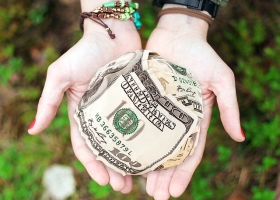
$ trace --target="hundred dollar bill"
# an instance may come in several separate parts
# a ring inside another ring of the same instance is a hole
[[[88,89],[82,98],[77,108],[74,116],[78,124],[80,132],[85,139],[87,144],[96,156],[100,160],[106,165],[123,175],[131,174],[132,175],[143,174],[155,170],[172,158],[176,157],[184,145],[193,144],[199,118],[191,109],[178,102],[176,98],[171,93],[167,93],[154,72],[150,70],[143,70],[142,63],[143,51],[138,51],[128,53],[109,63],[98,71],[90,83]],[[192,150],[188,150],[190,154]]]
[[[165,92],[172,94],[179,101],[185,106],[189,108],[194,111],[199,118],[199,122],[197,125],[196,130],[183,146],[181,148],[180,153],[179,153],[159,167],[158,169],[166,169],[170,167],[175,166],[183,162],[187,156],[191,156],[197,144],[199,138],[200,126],[200,122],[203,117],[202,99],[201,92],[199,85],[192,74],[184,68],[183,68],[163,59],[157,54],[155,52],[145,51],[142,57],[142,61],[143,69],[152,71],[159,80],[161,84],[164,88]]]
[[[185,106],[195,111],[195,112],[202,120],[203,116],[203,112],[202,97],[201,90],[199,84],[195,79],[192,73],[184,68],[167,61],[162,58],[157,54],[153,52],[145,51],[143,55],[142,60],[143,70],[147,70],[149,69],[153,70],[156,75],[159,79],[164,88],[168,91],[166,92],[173,94],[177,99],[179,101]]]
[[[197,132],[188,137],[188,138],[186,142],[182,145],[180,149],[177,153],[177,154],[167,161],[165,162],[156,169],[157,170],[162,170],[167,169],[171,167],[176,166],[182,163],[186,158],[192,154],[195,147],[196,138],[197,136]]]
[[[176,166],[182,163],[187,157],[192,155],[198,143],[199,136],[200,130],[200,126],[196,126],[195,130],[194,131],[188,138],[186,142],[182,145],[180,149],[175,156],[168,160],[157,168],[156,170],[162,170],[167,169],[170,167]]]

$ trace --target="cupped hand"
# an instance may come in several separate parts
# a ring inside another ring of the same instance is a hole
[[[52,64],[48,69],[46,81],[39,103],[34,126],[27,131],[31,134],[38,134],[48,127],[55,115],[63,97],[65,92],[67,93],[68,110],[70,122],[71,134],[71,139],[74,152],[77,157],[82,163],[92,178],[101,185],[110,184],[114,190],[124,193],[128,193],[132,188],[132,181],[131,176],[124,176],[110,169],[97,160],[93,153],[87,146],[85,140],[81,136],[76,122],[73,117],[75,109],[86,90],[90,81],[98,69],[107,63],[126,53],[141,49],[141,41],[139,35],[134,26],[132,21],[121,21],[110,19],[105,21],[116,36],[116,39],[111,39],[103,27],[87,19],[85,21],[85,31],[83,36],[79,42]]]
[[[239,116],[239,111],[236,94],[234,75],[230,68],[224,62],[211,47],[206,40],[208,24],[202,20],[184,15],[173,14],[169,14],[161,17],[156,28],[152,33],[145,48],[156,52],[164,58],[178,65],[186,68],[194,74],[201,86],[202,92],[204,115],[201,125],[201,131],[198,144],[193,155],[189,157],[179,166],[170,168],[168,170],[151,172],[147,174],[147,182],[146,189],[149,195],[159,200],[163,200],[167,199],[171,196],[178,197],[184,192],[196,168],[200,162],[204,150],[207,132],[209,126],[213,103],[217,100],[222,123],[226,131],[233,140],[240,142],[245,139],[242,133]]]

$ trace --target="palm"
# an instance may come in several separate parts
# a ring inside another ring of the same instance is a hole
[[[201,85],[204,111],[204,118],[201,125],[201,130],[199,142],[194,154],[185,160],[186,161],[177,167],[173,167],[167,170],[158,172],[150,172],[147,176],[147,192],[156,199],[168,199],[170,195],[177,197],[181,195],[187,186],[195,169],[198,165],[201,159],[204,149],[208,127],[209,127],[212,109],[216,95],[221,115],[222,121],[226,130],[234,140],[241,141],[240,135],[237,134],[236,129],[240,128],[238,108],[236,100],[233,75],[231,71],[227,66],[209,45],[206,41],[205,37],[198,34],[188,34],[184,31],[174,31],[168,28],[157,27],[153,32],[145,48],[156,52],[164,58],[178,65],[186,68],[193,73]],[[235,117],[229,117],[233,115]]]
[[[36,117],[36,124],[29,132],[33,134],[39,133],[49,125],[54,117],[65,91],[67,93],[68,105],[68,111],[71,129],[71,137],[73,149],[76,155],[86,168],[91,177],[100,184],[103,185],[110,183],[114,189],[125,193],[130,191],[132,187],[131,176],[124,177],[110,169],[106,167],[100,162],[96,160],[96,158],[88,148],[84,140],[80,135],[77,124],[73,118],[74,112],[82,96],[85,92],[91,79],[99,68],[103,66],[110,61],[115,59],[125,53],[141,49],[141,42],[138,34],[134,27],[126,29],[115,27],[116,38],[113,40],[109,37],[104,29],[93,33],[86,33],[80,41],[50,66],[48,70],[47,78],[43,92],[38,107],[38,111]]]
[[[91,35],[87,35],[81,40],[82,52],[73,48],[74,53],[80,52],[83,54],[82,63],[80,58],[78,59],[74,58],[74,63],[77,62],[76,66],[81,66],[82,69],[75,67],[71,73],[76,75],[70,77],[75,77],[70,87],[67,92],[68,100],[68,110],[71,126],[72,143],[75,154],[85,166],[91,177],[99,183],[103,185],[109,182],[115,190],[122,190],[126,188],[130,190],[132,183],[129,177],[123,178],[121,175],[106,167],[100,162],[96,160],[92,153],[88,148],[83,138],[81,138],[77,125],[73,118],[74,111],[82,96],[85,92],[91,79],[99,68],[103,66],[110,61],[128,52],[134,51],[141,48],[140,40],[138,34],[134,36],[130,35],[121,43],[117,44],[106,35],[105,36],[104,40],[107,40],[106,45],[99,42],[103,40],[104,34],[100,38]],[[132,45],[122,45],[128,43]],[[133,41],[128,41],[130,38]]]

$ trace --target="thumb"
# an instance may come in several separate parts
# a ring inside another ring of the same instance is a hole
[[[35,118],[29,127],[28,132],[30,134],[37,134],[41,132],[46,128],[47,128],[53,119],[57,112],[57,110],[62,100],[64,93],[67,89],[69,86],[69,81],[67,81],[67,73],[60,68],[56,64],[52,64],[48,69],[47,76],[44,88],[38,105],[36,117]]]
[[[233,140],[240,142],[244,141],[245,140],[245,136],[241,127],[240,122],[240,117],[239,110],[236,93],[235,83],[234,76],[233,72],[229,69],[228,73],[224,73],[222,77],[220,77],[220,81],[216,87],[215,86],[214,92],[217,97],[217,101],[220,113],[221,120],[224,127],[226,131],[230,136]]]

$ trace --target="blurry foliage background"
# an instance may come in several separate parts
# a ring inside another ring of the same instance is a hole
[[[145,192],[144,182],[141,178],[134,177],[135,187],[129,195],[123,195],[113,191],[109,186],[101,187],[90,179],[80,162],[75,157],[72,150],[70,141],[66,102],[64,100],[55,119],[49,128],[40,135],[36,136],[27,135],[27,129],[35,114],[38,101],[44,84],[47,67],[82,37],[81,33],[78,28],[78,18],[80,11],[79,0],[43,0],[37,1],[25,0],[21,1],[3,0],[0,3],[0,179],[0,199],[38,199],[42,196],[43,190],[41,183],[43,173],[47,166],[55,163],[69,165],[74,168],[77,185],[77,191],[70,199],[150,199]],[[280,165],[278,161],[280,156],[279,142],[280,138],[280,7],[279,1],[231,0],[226,8],[220,8],[217,18],[208,32],[208,40],[211,45],[232,69],[235,73],[237,91],[241,115],[241,121],[246,137],[246,141],[242,143],[236,143],[226,134],[220,122],[218,108],[214,108],[212,119],[203,160],[194,175],[190,185],[180,199],[206,200],[211,199],[252,199],[259,200],[280,199]],[[140,31],[144,44],[155,26],[158,8],[152,6],[151,0],[145,1],[141,0],[140,4],[143,26]]]

